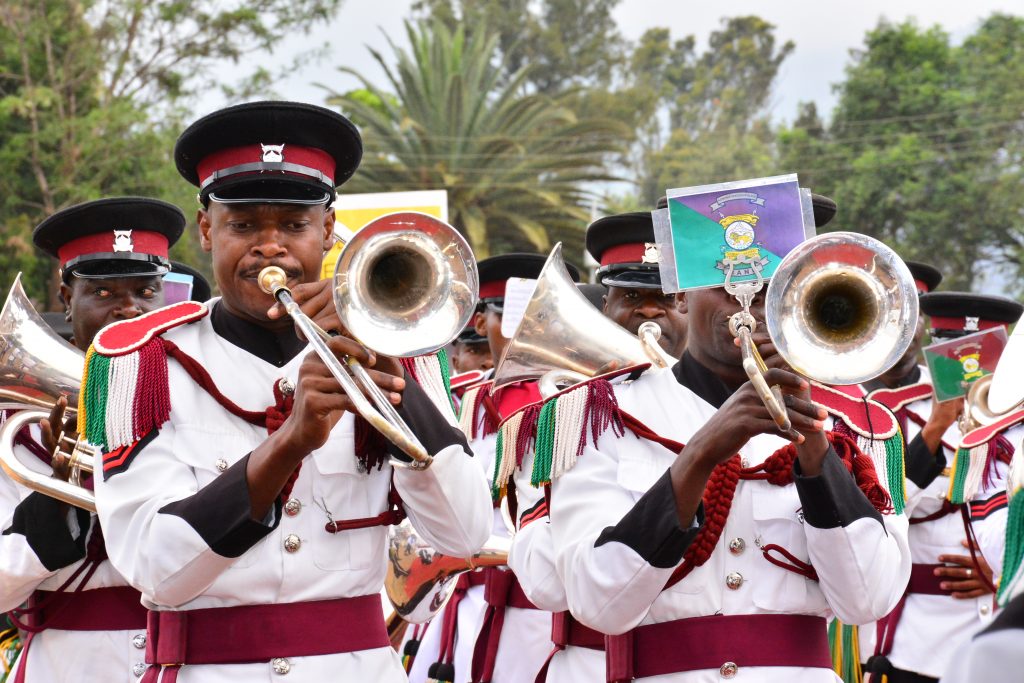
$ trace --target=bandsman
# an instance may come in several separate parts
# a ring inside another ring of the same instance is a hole
[[[140,602],[140,595],[107,559],[103,535],[95,515],[61,502],[42,492],[31,492],[3,477],[2,503],[6,520],[0,542],[0,593],[3,609],[10,610],[27,635],[19,658],[9,680],[16,682],[134,682],[145,672],[146,611]],[[156,199],[127,197],[103,199],[69,207],[45,219],[33,232],[33,243],[60,261],[60,291],[75,346],[85,350],[99,330],[110,323],[135,319],[163,305],[163,278],[171,266],[167,252],[184,231],[185,218],[178,208]],[[54,457],[55,437],[65,427],[61,408],[56,408],[49,422],[41,423],[42,433],[19,435],[22,462],[36,463],[41,474],[62,466],[61,459]],[[67,424],[66,435],[74,441],[74,427]]]
[[[323,254],[332,244],[335,190],[357,170],[362,150],[359,132],[346,118],[320,107],[289,102],[257,102],[220,110],[197,121],[180,136],[174,152],[178,171],[198,188],[200,244],[211,256],[220,296],[205,305],[177,304],[125,325],[110,326],[96,339],[87,362],[86,399],[92,412],[83,417],[89,438],[105,451],[96,494],[112,563],[141,593],[150,611],[145,683],[271,680],[284,674],[297,681],[353,680],[402,681],[406,677],[385,630],[379,595],[385,571],[386,526],[407,514],[425,540],[446,554],[468,557],[480,548],[490,531],[487,483],[453,417],[436,355],[403,363],[374,354],[340,333],[327,343],[335,358],[360,361],[434,459],[429,468],[416,468],[399,448],[383,440],[360,418],[321,357],[308,351],[282,307],[259,287],[258,275],[271,264],[282,269],[300,307],[327,331],[341,332],[328,280],[318,281]],[[128,402],[113,401],[122,392],[134,398]]]

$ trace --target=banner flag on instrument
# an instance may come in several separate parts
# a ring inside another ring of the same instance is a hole
[[[925,357],[932,379],[936,400],[940,402],[965,396],[973,382],[982,377],[993,373],[1008,341],[1006,330],[1001,326],[961,337],[936,343],[924,348]]]
[[[763,278],[769,278],[785,255],[808,236],[807,225],[814,226],[808,192],[800,189],[796,174],[668,190],[668,215],[671,231],[671,248],[672,258],[669,267],[675,271],[669,282],[675,281],[679,291],[724,285],[730,261],[735,262],[732,279],[737,282],[756,279],[755,266],[760,268]]]
[[[336,233],[353,233],[374,220],[388,214],[405,211],[424,213],[448,223],[448,210],[447,191],[443,190],[350,194],[338,196],[334,204],[336,224],[344,229],[340,230],[336,229]],[[337,242],[325,255],[322,264],[321,279],[332,278],[343,243]]]

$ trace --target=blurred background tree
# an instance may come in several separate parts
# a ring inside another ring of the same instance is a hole
[[[947,271],[947,286],[1019,292],[1024,268],[1024,177],[1024,18],[994,13],[956,42],[938,27],[880,21],[851,52],[833,112],[804,103],[790,122],[772,116],[774,86],[795,48],[760,16],[725,17],[709,36],[685,35],[657,25],[634,40],[624,38],[613,19],[623,0],[416,0],[406,30],[387,50],[372,53],[385,77],[355,74],[360,87],[352,90],[335,70],[297,69],[326,54],[314,47],[286,59],[273,52],[286,35],[304,35],[344,11],[340,0],[20,0],[0,4],[0,277],[5,283],[24,270],[27,290],[46,308],[56,307],[53,264],[31,247],[30,229],[51,212],[80,201],[118,194],[146,194],[172,201],[194,219],[194,190],[176,175],[171,157],[174,140],[200,101],[238,102],[266,95],[284,78],[322,82],[324,103],[351,114],[366,134],[365,164],[345,191],[448,189],[451,218],[483,256],[513,249],[544,251],[556,240],[565,241],[567,254],[581,254],[584,229],[593,217],[616,211],[649,209],[668,188],[796,171],[805,185],[836,198],[841,209],[833,227],[880,236],[906,256],[931,259]],[[202,268],[207,266],[190,229],[173,255]]]

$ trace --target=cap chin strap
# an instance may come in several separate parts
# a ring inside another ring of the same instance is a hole
[[[324,205],[330,202],[331,197],[331,193],[325,192],[322,198],[316,199],[276,198],[222,198],[212,191],[208,196],[209,200],[222,204],[281,204],[311,206]],[[202,204],[201,194],[196,197]]]

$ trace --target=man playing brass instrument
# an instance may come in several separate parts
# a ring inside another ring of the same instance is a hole
[[[536,459],[542,464],[540,482],[550,481],[550,525],[556,564],[573,618],[605,635],[608,680],[708,681],[739,676],[751,681],[835,681],[824,619],[833,614],[851,623],[868,623],[887,613],[902,593],[910,569],[905,517],[894,513],[886,481],[850,437],[825,431],[827,412],[809,399],[809,382],[784,368],[769,339],[754,335],[769,368],[764,379],[783,388],[786,409],[798,434],[791,444],[782,436],[744,373],[728,320],[740,307],[721,287],[687,292],[682,297],[688,324],[687,351],[675,367],[589,381],[553,398],[555,420],[538,430]],[[581,680],[570,656],[554,680]],[[757,296],[750,312],[763,322],[763,299]]]
[[[104,464],[96,494],[112,561],[141,592],[150,615],[147,683],[267,680],[290,672],[289,681],[400,681],[406,678],[385,630],[379,596],[385,571],[385,525],[398,521],[403,509],[430,543],[448,555],[469,556],[485,542],[490,528],[490,507],[485,480],[454,420],[447,397],[433,397],[429,359],[402,367],[396,360],[376,356],[343,335],[327,342],[336,358],[352,357],[363,363],[433,458],[430,468],[393,467],[387,458],[409,459],[349,412],[353,405],[319,355],[307,354],[290,321],[258,283],[259,272],[272,265],[283,269],[296,301],[323,329],[340,331],[328,281],[318,282],[322,255],[332,242],[334,192],[356,170],[361,154],[360,134],[346,118],[325,109],[297,103],[261,102],[224,109],[199,120],[182,134],[174,154],[180,173],[199,188],[201,245],[210,253],[221,296],[206,307],[168,307],[134,327],[111,327],[97,338],[86,389],[92,396],[94,370],[104,375],[113,394],[120,366],[138,363],[138,376],[154,379],[152,384],[137,383],[132,411],[107,401],[105,433],[88,436],[104,440]]]
[[[97,518],[80,508],[72,508],[41,492],[30,493],[3,476],[0,486],[5,521],[0,542],[0,608],[11,611],[28,601],[28,607],[12,614],[30,633],[9,680],[19,683],[72,681],[135,682],[144,670],[146,615],[138,594],[107,559]],[[186,221],[178,208],[154,199],[129,197],[104,199],[69,207],[44,220],[32,234],[35,244],[61,262],[61,294],[77,347],[85,349],[101,328],[112,322],[134,319],[163,305],[162,279],[169,269],[168,249],[181,236]],[[42,446],[24,432],[18,437],[18,448],[32,451],[22,462],[38,462],[41,471],[60,468],[60,458],[54,455],[55,437],[63,427],[62,412],[68,401],[60,399],[49,422],[40,422]]]

